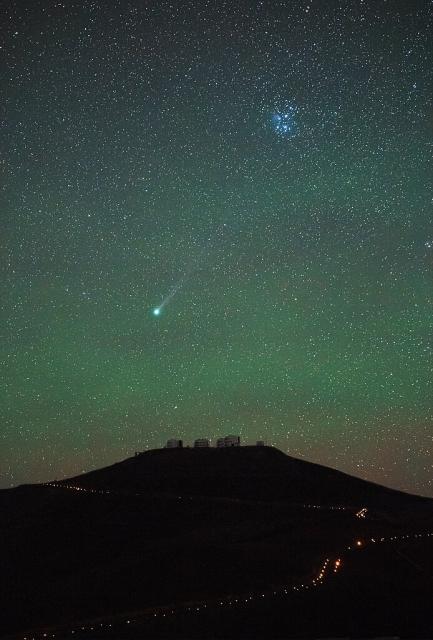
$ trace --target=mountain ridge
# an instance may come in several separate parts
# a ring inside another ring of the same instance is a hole
[[[288,500],[298,499],[329,504],[338,501],[353,506],[366,502],[372,505],[389,506],[394,503],[409,502],[426,503],[432,499],[381,485],[326,466],[289,456],[277,448],[266,446],[242,446],[244,447],[209,448],[152,449],[108,466],[60,481],[59,484],[74,484],[86,488],[191,494],[207,496],[221,496],[241,499]]]

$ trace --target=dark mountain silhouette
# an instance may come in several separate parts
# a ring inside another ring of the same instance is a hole
[[[129,491],[136,490],[142,492],[176,492],[180,494],[226,497],[269,501],[284,500],[331,505],[341,504],[347,506],[399,506],[425,502],[425,499],[378,485],[314,463],[290,457],[274,447],[245,446],[241,447],[197,449],[193,448],[150,450],[111,466],[75,477],[68,481],[78,486]]]
[[[43,637],[43,632],[57,637],[78,637],[84,625],[83,637],[264,637],[303,637],[370,633],[377,635],[411,633],[419,637],[429,633],[432,562],[433,501],[382,487],[322,466],[298,460],[270,447],[237,447],[224,449],[151,450],[106,468],[47,485],[28,485],[0,492],[0,547],[1,551],[0,637]],[[341,558],[345,568],[334,577],[332,566]],[[331,615],[337,601],[343,607],[344,615]],[[360,616],[360,597],[367,615]],[[324,582],[315,582],[323,570]]]

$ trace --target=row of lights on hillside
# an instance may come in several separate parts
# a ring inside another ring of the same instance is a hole
[[[214,601],[199,602],[193,605],[176,609],[160,609],[149,616],[154,618],[171,616],[181,612],[196,613],[213,606],[225,607],[228,606],[236,606],[279,595],[289,595],[290,592],[297,592],[315,587],[323,583],[327,573],[330,570],[331,562],[330,558],[326,558],[319,571],[316,577],[309,582],[297,584],[290,587],[287,586],[270,592],[256,593],[252,593],[234,598],[225,599]],[[113,623],[100,623],[99,626],[82,626],[77,630],[71,630],[71,634],[82,632],[94,631],[103,628],[111,628]],[[334,573],[336,573],[341,566],[341,560],[337,559],[332,564]],[[56,638],[56,634],[43,633],[40,638]],[[35,636],[30,637],[26,636],[22,640],[36,640]],[[132,624],[134,620],[126,619],[123,624]]]
[[[351,508],[345,506],[337,505],[327,505],[307,504],[302,504],[303,508],[322,510],[330,510],[349,511],[350,509]]]
[[[347,550],[358,549],[364,547],[368,544],[387,543],[398,541],[409,540],[414,540],[416,539],[433,537],[433,532],[422,532],[424,533],[408,534],[404,534],[386,537],[375,538],[371,538],[366,541],[359,539],[356,540],[353,547],[348,545]]]
[[[55,482],[48,482],[44,486],[70,490],[84,493],[99,494],[108,494],[125,496],[125,492],[122,493],[105,489],[98,489],[80,486],[81,485],[72,485]],[[342,511],[351,511],[351,508],[339,505],[328,505],[306,504],[302,504],[298,506],[308,509]],[[361,518],[365,518],[368,510],[365,507],[356,512],[356,517]],[[127,495],[141,496],[140,493],[135,492]],[[182,496],[178,496],[179,500],[183,498]]]
[[[87,488],[82,486],[76,485],[71,485],[63,484],[52,482],[46,484],[43,486],[65,489],[79,492],[97,494],[108,494],[115,493],[109,490]]]
[[[302,591],[322,584],[330,568],[331,558],[326,558],[316,577],[309,582],[297,584],[290,587],[288,586],[269,592],[244,594],[235,598],[221,599],[223,600],[202,601],[188,607],[164,609],[159,609],[152,614],[148,614],[151,618],[165,617],[177,614],[181,612],[196,613],[213,606],[225,607],[228,606],[236,606],[279,595],[289,595],[290,592]],[[82,632],[86,632],[98,630],[104,628],[112,628],[112,623],[100,623],[99,625],[85,626],[70,631],[72,635]],[[46,632],[38,636],[25,636],[22,640],[37,640],[37,638],[56,638],[55,632],[50,634]],[[336,559],[333,564],[333,571],[335,572],[341,567],[341,559]],[[126,619],[123,624],[132,624],[134,620]]]
[[[152,614],[146,614],[152,618],[165,617],[183,612],[196,613],[213,606],[237,606],[245,604],[269,597],[280,595],[289,595],[290,592],[298,592],[319,586],[331,572],[335,574],[342,568],[342,562],[341,558],[335,559],[331,564],[331,558],[326,558],[315,578],[308,582],[280,588],[271,592],[264,592],[260,594],[254,593],[237,597],[215,601],[202,601],[188,607],[170,608],[161,608]],[[364,548],[369,543],[382,543],[406,540],[413,540],[423,538],[433,537],[433,532],[422,532],[424,533],[406,534],[387,537],[383,537],[376,539],[371,537],[367,542],[360,539],[355,540],[353,547],[349,546],[348,550]],[[93,631],[104,628],[109,629],[113,627],[112,623],[101,623],[98,625],[87,626],[82,626],[76,630],[71,630],[71,634],[82,631],[84,632]],[[24,636],[22,640],[36,640],[44,638],[52,638],[57,637],[55,633],[45,633],[34,636]],[[127,618],[122,624],[130,624],[136,621]]]
[[[396,536],[387,537],[382,537],[377,539],[373,538],[370,538],[369,542],[374,543],[385,543],[390,542],[407,540],[424,538],[433,537],[433,532],[423,532],[425,533],[408,534],[404,534]]]

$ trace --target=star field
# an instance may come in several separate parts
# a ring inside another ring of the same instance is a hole
[[[18,0],[0,10],[3,101],[0,118],[1,302],[0,487],[59,478],[111,463],[144,448],[161,446],[169,437],[192,439],[236,433],[247,443],[262,439],[286,452],[398,488],[433,496],[433,111],[433,4],[426,0],[295,0],[291,2],[125,1],[56,2]]]

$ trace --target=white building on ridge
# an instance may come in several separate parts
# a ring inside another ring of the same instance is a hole
[[[217,438],[216,443],[216,448],[241,447],[240,436],[236,435],[228,435],[226,436]],[[196,438],[193,444],[193,448],[211,448],[210,440],[207,438]],[[184,448],[183,440],[179,439],[172,438],[167,441],[165,447],[170,449],[177,448]],[[264,446],[264,441],[257,441],[257,446]],[[186,448],[189,448],[189,445],[186,445]]]
[[[208,448],[210,447],[210,443],[208,439],[204,438],[199,438],[194,441],[194,448]]]
[[[183,441],[179,439],[169,439],[166,444],[166,448],[183,448]]]
[[[223,440],[224,444],[220,446],[229,447],[239,447],[240,445],[240,436],[228,435],[229,436],[225,436]]]

